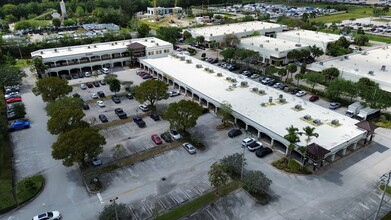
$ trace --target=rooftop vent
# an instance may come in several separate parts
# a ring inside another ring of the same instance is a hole
[[[335,119],[331,121],[331,124],[334,125],[339,125],[339,121]]]
[[[386,65],[382,65],[381,70],[381,71],[385,71],[386,69]]]
[[[217,73],[218,78],[219,77],[222,77],[224,75],[221,73]]]
[[[253,92],[257,92],[259,90],[257,89],[259,88],[256,87],[252,88],[252,90]]]
[[[266,107],[266,103],[262,102],[264,103],[261,103],[262,108],[263,107]]]
[[[299,104],[297,104],[297,106],[296,104],[294,108],[298,110],[301,110],[302,108],[303,107]]]
[[[348,56],[344,56],[344,59],[348,59],[350,57]]]
[[[267,42],[269,42],[269,40],[264,41]]]
[[[232,77],[231,82],[237,82],[237,81],[234,77],[233,79]],[[236,84],[235,83],[235,85],[236,85]]]
[[[321,120],[317,119],[315,119],[314,118],[313,123],[317,125],[321,124]]]
[[[273,99],[270,95],[268,102],[269,101],[271,104],[273,100]]]
[[[310,120],[311,118],[311,116],[309,115],[305,115],[303,118],[306,120]]]
[[[144,39],[145,42],[149,41],[147,40],[149,39]]]
[[[360,54],[365,55],[369,54],[368,53],[367,51],[364,51]]]
[[[209,69],[208,72],[210,73],[214,73],[214,70],[213,69]]]
[[[295,44],[296,47],[301,47],[301,44]]]
[[[263,44],[260,44],[259,47],[263,48]]]
[[[89,46],[86,48],[90,49],[92,47]]]
[[[97,48],[97,45],[94,45],[94,48]]]
[[[323,65],[323,62],[319,62],[320,65]]]
[[[202,65],[200,64],[196,64],[196,68],[202,68]]]
[[[236,82],[235,84],[234,82],[232,85],[233,88],[236,88],[237,86]]]
[[[246,81],[242,81],[241,84],[242,87],[244,87],[248,86],[248,82]]]
[[[58,52],[57,49],[54,49],[54,52]]]
[[[156,41],[152,39],[151,42],[154,43]]]
[[[180,56],[180,60],[183,61],[185,60],[185,57],[182,56],[181,58]]]
[[[231,81],[232,78],[230,77],[226,77],[226,80]]]
[[[374,71],[369,71],[368,74],[370,75],[374,75]]]
[[[72,48],[68,47],[68,51],[71,51],[71,49]]]
[[[40,54],[44,54],[44,52],[42,51],[40,51]]]
[[[265,94],[265,91],[263,90],[259,90],[259,94]]]
[[[275,51],[279,51],[279,49],[277,48],[275,48]]]
[[[279,101],[281,103],[285,103],[286,101],[286,99],[284,98],[280,98]]]

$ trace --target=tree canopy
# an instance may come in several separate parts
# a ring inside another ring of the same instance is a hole
[[[208,172],[209,180],[212,186],[216,188],[217,195],[218,193],[219,195],[219,189],[227,183],[229,179],[229,176],[224,172],[224,168],[223,164],[216,162],[210,167],[210,169]]]
[[[272,182],[270,179],[268,179],[264,173],[260,171],[249,171],[245,173],[243,180],[243,184],[245,189],[251,193],[257,193],[259,194],[266,193],[269,189]]]
[[[72,87],[68,85],[68,81],[64,79],[62,79],[55,77],[48,77],[46,78],[40,79],[36,82],[36,86],[33,89],[33,91],[41,94],[42,96],[43,101],[47,102],[51,102],[70,93],[72,91]]]
[[[234,34],[225,34],[220,44],[224,48],[237,47],[240,43],[240,38],[238,37]]]
[[[12,65],[4,64],[6,65],[0,65],[1,70],[0,73],[0,86],[9,86],[20,85],[23,79],[26,75],[24,71],[17,67]]]
[[[137,31],[139,39],[140,38],[146,37],[149,33],[151,29],[147,24],[143,23],[142,23],[138,26]]]
[[[64,133],[77,128],[85,128],[90,127],[88,123],[82,120],[82,119],[85,115],[83,111],[79,108],[75,108],[77,109],[60,109],[56,111],[55,112],[48,121],[47,124],[48,130],[52,135],[56,135]]]
[[[161,39],[169,42],[173,44],[175,44],[177,39],[181,37],[180,29],[176,27],[160,27],[157,31],[157,37]]]
[[[47,104],[46,108],[45,108],[48,115],[48,116],[52,117],[57,111],[61,111],[67,109],[82,109],[82,101],[80,98],[74,97],[65,96],[59,98],[54,101]]]
[[[117,78],[111,77],[113,78],[108,78],[105,80],[109,86],[110,91],[116,93],[120,91],[121,87],[121,83]]]
[[[227,121],[229,121],[231,119],[232,109],[232,105],[226,101],[223,101],[219,108],[218,114],[222,120],[224,125],[225,125]]]
[[[230,155],[226,156],[222,159],[220,161],[224,166],[224,171],[232,177],[238,177],[241,175],[241,171],[242,165],[245,166],[247,165],[246,158],[244,158],[242,154],[237,153]]]
[[[175,103],[171,103],[168,108],[164,114],[164,118],[170,122],[170,127],[175,128],[179,130],[186,131],[186,129],[194,127],[196,124],[197,119],[201,116],[202,112],[202,108],[198,103],[188,100],[182,100],[180,101]]]
[[[145,81],[135,88],[135,97],[138,102],[143,103],[146,101],[148,101],[152,107],[154,105],[156,101],[168,99],[169,95],[167,92],[168,88],[168,85],[162,81],[156,80],[149,80]]]
[[[97,156],[104,151],[102,145],[106,145],[106,141],[103,136],[99,134],[98,130],[89,127],[87,128],[77,128],[70,131],[62,134],[58,137],[57,141],[53,143],[52,148],[53,148],[52,155],[54,159],[58,160],[62,160],[63,166],[71,166],[75,163],[81,163],[86,166],[86,159],[91,159]]]
[[[306,73],[304,76],[305,81],[312,86],[312,90],[314,90],[315,86],[320,83],[324,81],[324,77],[321,73],[315,72],[309,71],[311,72]]]

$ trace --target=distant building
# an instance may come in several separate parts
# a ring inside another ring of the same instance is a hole
[[[88,30],[86,31],[91,30],[106,30],[119,31],[120,29],[120,27],[119,26],[112,23],[108,23],[110,24],[86,24],[82,25],[83,29]]]
[[[179,14],[182,13],[182,7],[164,7],[157,7],[156,9],[156,13],[161,16],[173,14],[174,9],[175,10],[175,14]],[[147,14],[150,15],[154,15],[154,7],[147,7]]]
[[[64,0],[61,0],[60,5],[61,13],[63,18],[67,18],[66,8]]]
[[[39,77],[58,76],[63,76],[87,71],[98,70],[104,67],[124,66],[128,65],[132,62],[138,61],[139,58],[152,58],[168,56],[173,50],[173,45],[157,38],[152,37],[150,38],[143,38],[119,41],[101,43],[58,48],[44,49],[32,52],[30,57],[41,57],[44,64],[49,68],[43,73],[39,74]]]

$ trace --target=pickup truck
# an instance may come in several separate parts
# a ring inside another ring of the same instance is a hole
[[[138,127],[142,128],[146,126],[146,125],[142,118],[138,116],[133,116],[133,120],[138,126]]]
[[[30,124],[29,120],[25,119],[19,119],[14,121],[13,121],[9,123],[8,127],[8,131],[13,131],[25,129],[30,128]]]

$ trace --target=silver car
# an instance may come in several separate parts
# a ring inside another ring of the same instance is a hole
[[[188,143],[185,143],[182,145],[185,150],[190,154],[194,154],[196,153],[196,149],[192,144]]]

